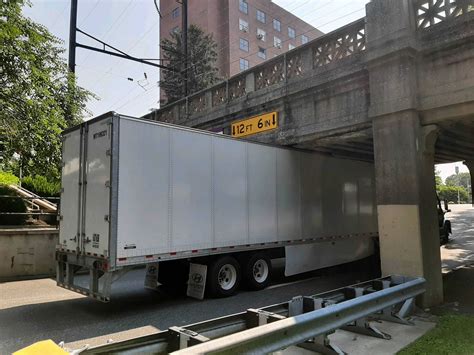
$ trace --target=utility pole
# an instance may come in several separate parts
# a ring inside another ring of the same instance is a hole
[[[182,8],[182,38],[183,68],[182,72],[183,76],[183,94],[185,98],[188,93],[188,74],[187,76],[188,66],[187,60],[188,54],[188,41],[187,37],[188,31],[188,0],[181,0]]]
[[[70,72],[75,73],[76,46],[76,38],[77,20],[77,16],[78,0],[71,0],[70,24],[69,42],[68,65]]]

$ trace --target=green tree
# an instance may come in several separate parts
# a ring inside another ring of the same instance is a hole
[[[55,37],[43,26],[22,15],[22,6],[32,6],[27,0],[2,1],[0,8],[0,136],[3,145],[3,169],[17,171],[21,167],[25,175],[43,175],[52,180],[57,180],[60,175],[61,147],[61,133],[64,129],[81,121],[86,111],[86,103],[93,95],[75,84],[75,78],[69,71],[62,55],[65,50],[62,46],[62,41]]]
[[[470,174],[467,172],[462,173],[454,174],[446,178],[446,185],[449,186],[462,186],[467,189],[470,185]]]
[[[441,175],[440,177],[440,172],[439,170],[435,170],[435,175],[436,189],[439,190],[439,187],[443,185],[443,181]]]
[[[195,25],[191,25],[188,29],[187,79],[188,95],[211,86],[219,80],[216,64],[217,58],[217,44],[213,39],[212,34],[205,34],[202,29]],[[161,40],[162,58],[165,59],[164,64],[177,70],[177,72],[166,70],[162,70],[162,77],[160,81],[160,86],[165,92],[169,103],[182,98],[183,94],[184,77],[182,71],[183,66],[182,61],[184,57],[182,50],[182,40],[180,31],[171,32],[171,38]]]
[[[457,203],[458,201],[458,191],[459,193],[459,199],[461,203],[467,203],[469,199],[468,193],[466,189],[464,187],[460,187],[443,185],[439,187],[438,193],[440,200],[448,200],[446,201]]]

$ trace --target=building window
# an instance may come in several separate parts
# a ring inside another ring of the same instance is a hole
[[[239,30],[244,32],[248,32],[249,31],[249,27],[248,22],[242,19],[239,19]]]
[[[179,17],[179,7],[176,7],[176,8],[172,10],[172,18],[174,19],[178,17]]]
[[[249,61],[245,59],[241,58],[240,58],[239,62],[240,70],[243,71],[249,69]]]
[[[247,52],[249,51],[249,42],[246,40],[242,38],[240,38],[240,49]]]
[[[281,30],[281,22],[279,20],[275,19],[273,19],[273,26],[274,30],[278,31],[279,33]]]
[[[282,42],[280,38],[276,37],[274,37],[274,47],[281,49],[282,47]]]
[[[243,13],[248,14],[248,4],[246,0],[239,0],[239,10]]]
[[[260,46],[257,54],[257,56],[263,59],[266,59],[266,49],[261,47]]]
[[[176,33],[177,35],[180,31],[180,27],[179,26],[175,26],[170,32],[170,34]]]
[[[291,38],[295,38],[296,36],[295,31],[296,30],[290,27],[288,27],[288,36]]]
[[[290,51],[291,50],[295,48],[295,46],[294,45],[290,43],[288,47]]]
[[[301,37],[302,44],[306,44],[309,40],[309,38],[307,36],[303,35]]]
[[[257,31],[257,39],[264,41],[266,40],[266,32],[263,30],[258,28]]]
[[[257,9],[256,15],[256,19],[260,22],[262,23],[266,23],[266,14],[262,11]]]

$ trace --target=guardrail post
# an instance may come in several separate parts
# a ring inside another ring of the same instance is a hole
[[[174,344],[174,348],[184,349],[188,347],[208,341],[210,339],[200,334],[185,328],[175,326],[170,328],[169,327],[170,337],[170,342]]]

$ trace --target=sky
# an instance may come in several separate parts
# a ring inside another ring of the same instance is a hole
[[[158,108],[159,90],[158,84],[159,78],[158,68],[131,61],[78,48],[76,52],[76,73],[79,85],[96,94],[99,100],[93,100],[88,103],[91,118],[112,110],[124,114],[135,116],[141,116],[153,109]],[[78,0],[78,28],[135,57],[148,58],[159,58],[159,18],[153,0]],[[365,6],[368,0],[274,0],[274,2],[325,33],[332,31],[346,24],[365,16]],[[32,6],[24,8],[24,14],[47,28],[62,41],[65,49],[64,55],[67,59],[69,28],[70,0],[31,0]],[[445,164],[437,166],[443,179],[455,172],[455,165],[459,166],[461,172],[468,170],[463,164]],[[77,42],[94,46],[98,44],[78,32]],[[171,14],[161,14],[166,17]]]

